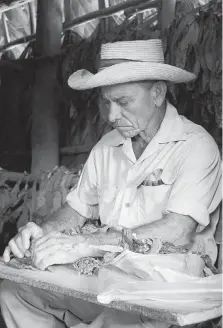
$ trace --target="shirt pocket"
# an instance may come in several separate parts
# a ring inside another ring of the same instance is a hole
[[[161,177],[163,184],[156,186],[150,186],[140,185],[138,190],[139,194],[138,201],[139,217],[143,218],[143,221],[152,222],[161,219],[165,210],[169,197],[175,178],[168,172],[164,172]],[[144,225],[147,222],[143,222]]]

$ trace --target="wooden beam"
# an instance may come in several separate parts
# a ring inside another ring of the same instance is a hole
[[[20,1],[16,0],[18,1],[13,1],[12,3],[8,5],[4,4],[0,4],[0,14],[4,12],[8,11],[21,6],[33,1],[35,0],[18,0]]]
[[[119,12],[123,12],[127,9],[131,7],[136,7],[142,4],[143,3],[148,3],[148,7],[146,8],[155,8],[158,2],[157,0],[149,0],[151,1],[145,0],[129,0],[117,5],[116,5],[96,11],[87,14],[81,17],[79,17],[70,22],[66,22],[64,25],[64,29],[68,29],[76,25],[80,25],[87,22],[97,18],[103,18],[108,17],[114,14]]]
[[[2,13],[2,17],[3,31],[5,43],[9,43],[10,41],[10,37],[8,29],[7,18],[5,14],[6,13]]]
[[[158,0],[129,0],[120,4],[89,13],[83,16],[75,18],[75,19],[69,22],[65,22],[63,25],[63,31],[64,31],[73,27],[76,26],[86,23],[94,19],[105,18],[113,15],[119,12],[126,12],[124,11],[131,8],[132,14],[134,11],[138,11],[137,6],[141,6],[142,4],[147,2],[148,4],[144,10],[146,9],[153,8],[157,7],[158,3]],[[31,34],[33,35],[26,36],[13,41],[5,45],[0,46],[0,52],[20,44],[25,43],[32,41],[34,41],[36,37],[36,34]]]
[[[151,7],[149,6],[148,8],[148,3],[143,3],[141,4],[135,8],[129,8],[125,10],[125,14],[129,17],[132,17],[134,15],[138,15],[143,13],[147,10],[154,8],[155,10],[155,6]],[[139,23],[142,24],[142,23],[143,22]],[[157,5],[158,7],[158,4]]]
[[[89,154],[92,149],[95,146],[93,145],[89,146],[73,146],[60,148],[60,155],[65,156],[70,156],[82,154]]]

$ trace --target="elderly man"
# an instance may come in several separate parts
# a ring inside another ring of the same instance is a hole
[[[68,81],[71,88],[80,90],[101,87],[100,109],[102,114],[111,124],[114,129],[103,137],[92,150],[84,168],[77,187],[68,194],[66,205],[40,227],[32,223],[27,224],[9,243],[4,253],[4,258],[7,263],[12,252],[18,259],[29,255],[30,240],[33,240],[32,260],[37,267],[42,270],[53,264],[71,263],[83,256],[95,256],[100,254],[88,246],[102,244],[119,245],[122,228],[129,228],[139,239],[156,237],[180,245],[190,244],[195,239],[193,246],[210,255],[214,262],[216,258],[216,247],[213,236],[217,220],[217,209],[221,199],[220,186],[220,159],[217,146],[211,136],[201,127],[179,115],[174,107],[166,101],[167,82],[177,83],[188,82],[196,78],[193,74],[165,63],[160,39],[143,41],[118,42],[102,45],[99,72],[94,75],[85,70],[76,71]],[[83,321],[90,322],[102,311],[103,307],[29,287],[4,281],[2,285],[1,294],[1,306],[3,316],[9,328],[48,327],[63,327]],[[114,228],[104,232],[89,235],[67,236],[60,232],[65,229],[83,226],[87,219],[95,220],[100,218],[102,224]],[[111,324],[108,318],[103,327],[117,327],[117,319],[122,327],[146,327],[146,323],[142,323],[140,318],[132,316],[116,318],[116,323]],[[207,239],[202,231],[205,227],[209,227],[210,223],[212,228]],[[196,232],[200,232],[200,238],[194,238]],[[148,327],[152,327],[152,322],[148,323]],[[158,327],[164,326],[153,323]]]

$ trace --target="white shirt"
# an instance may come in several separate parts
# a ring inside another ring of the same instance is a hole
[[[212,137],[200,126],[193,123],[177,113],[176,109],[168,102],[165,116],[157,133],[148,145],[139,159],[135,158],[130,138],[124,139],[117,130],[113,130],[103,137],[92,150],[86,163],[77,187],[68,194],[67,199],[68,204],[82,215],[92,219],[100,217],[101,223],[118,228],[134,228],[160,219],[166,214],[171,212],[190,216],[199,223],[199,231],[210,223],[210,216],[217,208],[221,200],[221,165],[219,152],[216,144]],[[142,184],[153,171],[161,170],[162,185],[156,186],[146,186]]]

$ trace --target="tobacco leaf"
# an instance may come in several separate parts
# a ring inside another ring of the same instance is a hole
[[[175,65],[194,73],[198,77],[194,82],[183,85],[168,86],[168,99],[177,107],[178,111],[197,123],[203,125],[216,139],[218,134],[216,130],[222,126],[221,111],[221,106],[218,99],[221,97],[222,81],[222,53],[221,45],[222,35],[222,23],[221,6],[211,1],[208,6],[202,6],[192,13],[184,13],[177,14],[170,28],[165,32],[164,36],[165,58],[168,64]],[[213,130],[213,123],[214,119],[217,127]],[[193,36],[193,30],[194,26],[196,30]],[[215,140],[217,141],[220,147],[219,138]]]
[[[37,181],[34,181],[34,183],[32,187],[31,202],[31,209],[32,215],[36,212],[37,204]]]
[[[215,67],[215,48],[213,52],[213,43],[212,45],[213,38],[216,44],[216,35],[213,22],[211,19],[209,26],[208,32],[206,35],[205,43],[204,48],[204,58],[206,66],[210,71],[213,71]]]
[[[194,56],[194,62],[193,66],[192,71],[197,77],[199,75],[201,67],[200,62],[199,54],[197,49],[198,49],[197,45],[195,45],[193,46]]]
[[[19,217],[19,219],[18,219],[16,224],[17,228],[18,229],[23,226],[29,222],[29,209],[27,205],[23,206],[23,209],[21,215]]]
[[[8,186],[4,183],[7,181],[7,177],[3,174],[2,173],[1,171],[0,180],[0,189],[2,186],[6,187]]]
[[[0,207],[3,211],[7,211],[7,210],[10,206],[12,204],[10,192],[9,190],[5,188],[1,188],[0,191]]]

